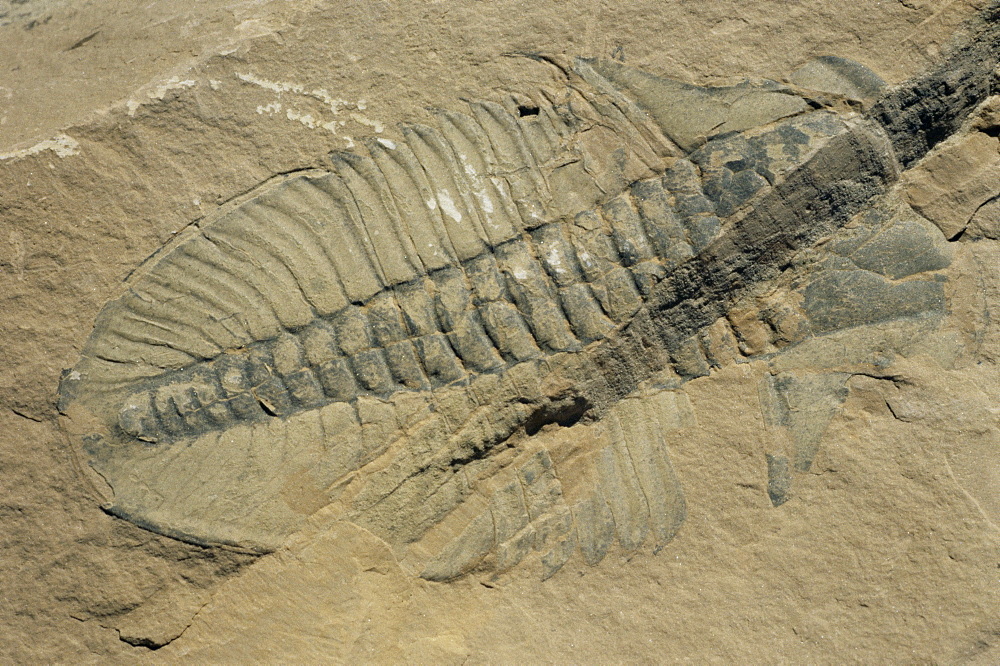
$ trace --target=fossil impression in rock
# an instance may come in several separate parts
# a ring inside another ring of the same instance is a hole
[[[616,543],[625,551],[666,545],[685,519],[685,499],[665,448],[664,432],[689,420],[679,385],[723,362],[717,350],[744,339],[730,311],[739,298],[793,270],[802,272],[799,305],[760,315],[788,343],[852,326],[943,311],[945,296],[935,272],[948,264],[934,231],[883,197],[900,172],[954,130],[989,90],[996,40],[987,29],[933,72],[890,92],[862,66],[835,58],[818,59],[792,77],[793,86],[764,81],[709,89],[658,78],[606,60],[559,62],[566,88],[439,112],[434,123],[402,127],[403,140],[372,139],[361,153],[332,155],[330,168],[272,180],[193,226],[146,261],[102,312],[76,366],[63,375],[59,406],[73,444],[108,485],[107,510],[148,529],[184,540],[269,552],[321,507],[384,538],[405,566],[429,579],[445,580],[478,568],[503,571],[533,553],[549,576],[577,552],[593,565]],[[805,449],[792,461],[773,460],[771,500],[779,504],[786,468],[807,469],[813,453]],[[778,378],[766,392],[787,415],[795,379]],[[797,269],[796,256],[827,239],[824,263]]]

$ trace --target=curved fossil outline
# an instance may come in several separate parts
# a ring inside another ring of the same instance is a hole
[[[79,362],[60,382],[60,409],[69,432],[114,492],[108,511],[153,531],[189,541],[268,552],[320,507],[328,506],[391,543],[406,566],[429,579],[445,580],[482,566],[505,570],[536,549],[549,576],[578,549],[589,564],[601,561],[615,536],[625,550],[668,543],[684,520],[685,504],[658,429],[683,413],[670,393],[651,389],[649,379],[668,388],[708,372],[713,362],[703,335],[737,299],[783,272],[798,252],[827,237],[885,193],[903,170],[952,133],[993,88],[999,42],[996,7],[983,15],[978,33],[933,71],[884,94],[863,114],[832,111],[846,97],[878,95],[878,77],[846,61],[826,58],[792,79],[819,92],[764,81],[714,90],[654,77],[609,61],[557,62],[569,81],[565,92],[470,104],[469,113],[438,112],[436,126],[406,125],[403,143],[369,141],[366,155],[334,154],[331,169],[287,176],[261,186],[154,254],[129,280],[126,294],[104,307]],[[549,424],[594,424],[596,446],[555,457],[532,437]],[[580,464],[581,489],[564,488],[556,467]],[[640,393],[663,409],[649,416],[631,398]],[[782,477],[781,460],[768,460],[775,479]],[[783,501],[780,482],[770,489],[773,502]]]

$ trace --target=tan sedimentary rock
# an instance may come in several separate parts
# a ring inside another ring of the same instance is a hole
[[[170,490],[157,510],[160,532],[204,518],[198,540],[276,550],[218,588],[244,555],[172,542],[91,510],[83,496],[72,523],[54,507],[29,533],[21,524],[34,508],[4,513],[19,579],[5,586],[14,655],[93,652],[114,655],[117,638],[136,646],[172,645],[154,657],[203,661],[316,660],[449,660],[730,658],[924,657],[950,661],[989,649],[990,458],[996,329],[989,311],[996,291],[989,204],[981,206],[958,243],[949,243],[912,205],[908,189],[893,190],[837,221],[813,248],[807,238],[780,271],[766,258],[742,288],[704,290],[681,273],[653,298],[640,290],[695,252],[683,219],[665,246],[649,234],[641,206],[659,174],[615,193],[615,150],[638,142],[601,118],[584,142],[593,172],[562,168],[551,185],[570,209],[595,213],[577,227],[551,223],[524,240],[538,265],[495,257],[491,297],[479,298],[470,280],[445,282],[448,313],[472,312],[451,327],[477,318],[503,364],[462,386],[432,388],[416,340],[370,326],[370,317],[404,311],[382,297],[355,304],[363,316],[344,319],[350,350],[340,348],[336,329],[302,340],[294,330],[260,346],[280,385],[240,384],[244,345],[235,345],[202,385],[178,373],[155,387],[149,404],[182,405],[189,423],[152,424],[122,414],[144,388],[135,383],[69,405],[78,430],[131,432],[149,462],[189,440],[185,429],[212,426],[201,434],[259,432],[251,466],[230,450],[195,449],[175,468],[120,456],[110,511],[149,510],[143,483]],[[338,84],[376,62],[326,68],[304,61],[267,68],[279,45],[317,37],[285,30],[250,60],[240,51],[210,70],[183,75],[112,117],[124,135],[76,130],[8,163],[12,220],[33,209],[55,211],[36,222],[62,225],[49,237],[20,222],[2,265],[47,309],[54,293],[75,294],[43,339],[59,340],[10,404],[41,419],[59,367],[70,367],[99,306],[121,294],[100,280],[125,274],[175,230],[242,190],[254,219],[266,223],[289,178],[253,185],[289,168],[315,180],[334,170],[318,156],[350,141],[323,128]],[[725,46],[745,39],[739,21],[709,21],[707,7],[684,33],[691,44],[717,43],[720,56],[669,55],[649,69],[693,80],[738,71],[787,79],[817,105],[844,117],[870,109],[874,100],[843,61],[790,50]],[[772,112],[805,112],[800,99],[765,83],[762,105],[723,127],[747,132],[709,141],[694,171],[668,199],[700,193],[728,215],[695,211],[734,229],[750,208],[778,214],[748,218],[743,230],[788,219],[776,198],[742,202],[740,193],[769,178],[753,165],[727,164],[753,155]],[[375,111],[351,107],[339,117],[401,118],[428,143],[470,111],[459,97],[500,101],[515,123],[545,110],[533,84],[506,81],[516,96],[484,91],[424,97],[423,68],[412,68]],[[804,51],[851,54],[894,82],[939,60],[932,44],[961,3],[944,8],[909,37],[931,45],[921,66],[872,41],[864,50],[828,43]],[[575,255],[574,232],[615,252],[591,275],[559,275],[535,250]],[[360,395],[344,402],[327,393],[308,355],[333,340]],[[251,396],[254,418],[228,421],[234,409],[198,414],[187,388],[211,389]],[[26,470],[58,436],[51,424],[14,421],[9,432]],[[588,288],[603,317],[587,320],[599,334],[584,341],[560,298]],[[721,117],[713,111],[710,125],[662,113],[682,151],[699,149]],[[398,176],[358,138],[383,134],[351,118],[352,153],[375,161],[387,184],[368,188],[377,201]],[[606,61],[599,74],[654,117],[655,95]],[[616,268],[633,282],[615,321],[594,283]],[[70,257],[81,266],[107,264],[39,289],[48,257]],[[383,44],[406,43],[428,23],[383,15]],[[547,347],[567,336],[534,334],[554,316],[563,319],[582,351]],[[858,176],[842,149],[826,168],[803,171],[822,190],[824,172]],[[363,160],[345,156],[337,168],[356,188],[373,179]],[[536,26],[554,34],[615,35],[615,20],[603,15],[598,28]],[[519,294],[531,309],[501,290],[518,269],[544,281]],[[663,322],[693,323],[696,335],[654,342]],[[78,192],[78,219],[59,222],[59,191]],[[547,92],[567,89],[556,69],[532,64]],[[51,466],[68,499],[79,482],[64,466]],[[759,87],[724,85],[724,109]],[[626,35],[673,8],[628,16]],[[67,53],[74,59],[113,34],[105,30]],[[475,68],[458,56],[446,75],[459,81]],[[205,308],[228,291],[189,288]],[[5,348],[32,349],[34,335],[5,336]],[[632,238],[642,260],[627,266],[618,249]],[[42,497],[32,474],[10,496]],[[706,88],[664,83],[663,75],[650,77],[677,96]],[[810,35],[792,6],[779,22]],[[329,440],[320,426],[337,431],[342,448],[309,446]],[[466,247],[490,243],[485,227],[475,227]],[[596,203],[586,193],[600,177],[608,190]],[[390,258],[378,279],[410,269]],[[228,345],[234,330],[222,324],[211,341]],[[56,252],[54,242],[76,226],[75,242]],[[503,78],[483,68],[477,80],[487,88]],[[935,224],[962,225],[941,205]],[[11,300],[15,321],[31,326],[19,301]],[[452,114],[420,113],[420,98]],[[91,174],[93,164],[119,165],[99,179]],[[85,401],[100,418],[90,424],[80,419]],[[33,577],[47,591],[28,605]],[[720,240],[711,256],[738,259]],[[391,128],[386,139],[397,146],[411,139]],[[9,364],[23,377],[30,353]],[[328,271],[312,295],[331,293]],[[314,267],[326,248],[294,264]],[[224,210],[198,221],[207,228],[226,215]],[[90,28],[66,40],[67,48],[94,33]],[[601,390],[593,378],[626,378]],[[470,204],[448,197],[467,220]],[[688,274],[713,275],[711,260]],[[510,17],[511,26],[523,31],[530,18]],[[457,4],[446,25],[463,25]],[[336,488],[327,482],[360,465]],[[234,478],[235,493],[213,493]],[[108,198],[116,213],[90,205]],[[58,636],[48,628],[70,613]],[[143,267],[155,273],[163,251]],[[366,273],[348,274],[358,289]]]
[[[834,234],[811,261],[830,265],[802,276],[800,320],[784,344],[858,325],[939,314],[946,308],[940,280],[900,279],[947,267],[950,257],[924,226],[878,200],[906,167],[959,126],[990,89],[997,37],[987,18],[975,39],[930,73],[880,97],[868,116],[840,118],[803,92],[766,82],[727,88],[700,88],[642,74],[609,60],[559,64],[568,79],[567,90],[470,104],[469,113],[439,112],[436,126],[403,126],[404,142],[372,140],[365,154],[336,153],[330,171],[287,176],[256,189],[176,239],[135,271],[122,296],[103,310],[79,363],[63,377],[61,407],[87,461],[110,486],[108,511],[168,536],[264,552],[274,550],[316,510],[332,502],[343,517],[389,542],[404,566],[430,580],[448,580],[481,566],[505,571],[537,550],[548,578],[579,548],[588,564],[598,564],[614,539],[628,552],[648,541],[658,552],[684,522],[685,502],[654,419],[645,424],[621,402],[650,382],[668,389],[710,372],[701,334],[736,302],[778,275],[816,241]],[[808,472],[821,434],[843,396],[844,376],[799,380],[780,374],[765,391],[773,425],[789,428],[798,448],[792,457],[768,453],[769,495],[775,506],[787,501],[792,471]],[[797,75],[829,95],[872,97],[882,82],[862,67],[838,62],[838,77]],[[533,436],[547,425],[567,427],[594,422],[593,450],[561,451],[537,447]],[[919,98],[943,79],[953,87],[936,99]],[[836,233],[857,214],[859,229]]]

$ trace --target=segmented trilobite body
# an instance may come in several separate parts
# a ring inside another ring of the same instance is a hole
[[[91,351],[98,358],[113,351],[145,315],[146,337],[139,342],[162,341],[192,365],[160,376],[129,396],[119,413],[120,430],[147,442],[168,441],[230,426],[234,421],[266,419],[366,395],[386,397],[397,391],[435,389],[555,352],[578,352],[630,320],[665,274],[709,245],[722,227],[717,211],[727,216],[819,141],[843,129],[833,115],[821,114],[787,121],[758,136],[720,139],[687,158],[676,158],[665,173],[634,182],[612,198],[592,186],[596,207],[572,214],[545,194],[553,189],[544,169],[566,148],[562,142],[584,123],[569,107],[519,119],[496,104],[478,104],[478,117],[442,113],[442,129],[405,130],[406,144],[371,143],[370,156],[336,155],[334,174],[289,180],[209,226],[165,257],[121,303],[123,310]],[[148,299],[164,300],[160,287],[184,295],[195,282],[199,322],[156,321]],[[275,286],[237,285],[242,257],[261,264]],[[269,320],[252,322],[242,313],[273,310]],[[507,146],[508,155],[500,159],[492,146]],[[169,324],[174,324],[173,339],[162,339]],[[519,174],[512,185],[503,173]],[[243,308],[229,312],[238,297]],[[533,154],[525,148],[544,142]]]
[[[402,388],[423,389],[449,384],[551,351],[573,350],[602,337],[637,309],[641,290],[656,275],[657,254],[690,254],[690,248],[672,248],[669,234],[682,243],[684,231],[676,219],[653,222],[657,213],[635,207],[665,206],[663,186],[655,180],[635,184],[636,197],[627,192],[580,221],[591,229],[571,240],[563,222],[582,201],[592,205],[606,197],[604,187],[622,188],[627,174],[618,172],[605,184],[586,172],[608,171],[604,156],[572,142],[590,117],[607,121],[610,109],[579,108],[592,103],[578,95],[571,108],[539,103],[539,114],[520,119],[495,103],[473,103],[471,114],[439,113],[439,127],[406,126],[404,142],[373,141],[367,155],[335,155],[332,174],[290,179],[212,223],[159,259],[121,300],[108,309],[84,355],[100,360],[177,368],[150,381],[159,388],[136,392],[121,412],[122,431],[148,441],[168,440],[228,424],[231,420],[306,409],[328,400],[350,400],[362,393],[385,395]],[[644,141],[629,148],[632,173],[663,169],[660,157]],[[559,178],[575,178],[575,188],[558,187]],[[622,129],[630,121],[619,113],[610,116]],[[654,249],[643,223],[660,244]],[[161,306],[176,297],[175,307]]]
[[[125,294],[103,310],[73,379],[63,383],[64,402],[80,401],[105,424],[86,441],[94,466],[116,486],[113,511],[154,529],[198,541],[269,547],[260,534],[231,536],[190,507],[179,512],[159,478],[198,463],[198,447],[242,446],[253,473],[231,459],[214,464],[237,466],[227,487],[267,474],[257,467],[303,464],[284,450],[301,446],[296,439],[342,440],[322,488],[380,457],[396,461],[370,473],[351,501],[348,515],[390,540],[415,543],[438,524],[454,541],[413,566],[431,578],[451,578],[493,551],[503,569],[544,544],[552,571],[577,547],[590,563],[601,560],[615,534],[626,549],[637,548],[651,529],[659,546],[670,538],[684,516],[683,502],[660,435],[616,412],[607,417],[609,446],[593,451],[594,487],[570,503],[547,451],[525,446],[511,461],[491,462],[515,432],[534,433],[546,422],[572,423],[588,411],[606,413],[658,365],[627,359],[629,370],[597,362],[607,339],[622,335],[665,277],[718,240],[724,220],[847,127],[836,115],[825,111],[798,115],[745,132],[720,136],[685,154],[639,107],[583,62],[576,63],[577,83],[564,98],[472,103],[467,113],[438,112],[435,126],[404,126],[402,141],[370,140],[365,154],[334,154],[331,170],[284,178],[194,229],[153,258],[133,277]],[[538,393],[538,378],[567,361],[617,387],[601,397],[577,390]],[[696,340],[666,355],[681,376],[703,374],[708,364]],[[433,405],[414,429],[401,434],[400,395],[430,396]],[[496,497],[477,514],[468,506],[472,474],[492,477]],[[284,420],[319,424],[309,436],[277,433]],[[372,429],[387,409],[396,428]],[[229,512],[224,522],[254,515],[253,507]],[[136,486],[120,478],[137,474],[158,479]],[[444,470],[437,481],[425,479],[428,467]],[[288,529],[255,519],[274,534]],[[441,504],[442,487],[455,497]],[[279,494],[263,481],[262,494]]]
[[[154,530],[189,540],[270,550],[324,504],[388,541],[404,564],[431,579],[448,579],[482,565],[504,570],[536,550],[548,576],[578,550],[589,564],[601,561],[614,539],[626,550],[667,543],[685,517],[684,499],[668,459],[662,432],[685,421],[677,395],[640,388],[661,371],[678,380],[706,373],[710,362],[700,334],[742,290],[784,269],[793,254],[842,224],[895,179],[896,165],[882,129],[819,110],[774,83],[721,89],[717,104],[705,89],[666,82],[677,104],[648,93],[649,83],[611,64],[600,72],[578,60],[567,95],[470,104],[468,112],[437,112],[435,124],[403,127],[403,141],[371,140],[366,153],[333,155],[332,168],[271,182],[185,233],[132,275],[125,294],[102,310],[79,364],[63,378],[60,405],[91,463],[115,490],[110,511]],[[586,414],[597,421],[580,435],[553,434],[540,445],[533,436],[549,423],[575,424]],[[696,101],[705,117],[676,115]],[[721,112],[752,98],[750,111]],[[632,86],[626,95],[608,79]]]

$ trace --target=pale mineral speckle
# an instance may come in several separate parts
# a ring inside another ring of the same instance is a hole
[[[552,248],[547,255],[547,260],[550,266],[560,274],[565,274],[567,269],[563,266],[561,254],[557,248]]]
[[[358,111],[365,110],[366,105],[362,99],[354,102],[331,95],[326,88],[314,88],[290,81],[276,81],[245,72],[236,74],[236,78],[245,83],[285,96],[297,96],[303,100],[315,100],[307,103],[315,104],[318,100],[324,107],[323,112],[336,116],[347,110],[347,119],[362,126],[370,128],[376,133],[382,133],[385,127],[381,121],[371,119]],[[279,112],[284,104],[286,119],[298,122],[312,129],[321,128],[337,134],[337,126],[343,127],[347,121],[335,118],[325,119],[289,103],[276,100],[267,104],[257,106],[257,112],[270,114]],[[355,143],[348,137],[343,137],[351,148]]]
[[[493,202],[488,193],[483,190],[476,190],[474,194],[479,203],[481,208],[485,213],[490,214],[494,212],[495,210]]]
[[[380,121],[371,119],[360,113],[354,112],[350,114],[350,118],[359,124],[365,126],[372,128],[377,133],[382,133],[384,130],[384,125]],[[358,108],[361,108],[360,104]]]
[[[258,105],[256,108],[256,112],[259,114],[265,114],[271,115],[280,112],[282,109],[282,105],[279,101],[275,101],[266,105]]]
[[[164,100],[169,92],[192,88],[197,84],[197,80],[193,79],[182,79],[177,76],[173,76],[166,81],[149,89],[138,99],[130,99],[126,101],[126,107],[129,116],[134,116],[139,107],[145,104]]]
[[[311,129],[315,129],[317,126],[317,121],[310,113],[302,113],[295,109],[291,108],[287,108],[285,111],[285,115],[289,120],[296,121]]]
[[[463,217],[456,205],[450,194],[447,190],[441,189],[436,192],[437,200],[443,212],[453,219],[456,222],[461,222]]]
[[[57,157],[64,158],[80,154],[80,144],[73,138],[65,134],[60,134],[51,138],[37,143],[27,148],[3,153],[0,153],[0,161],[29,157],[47,151],[53,152]]]

